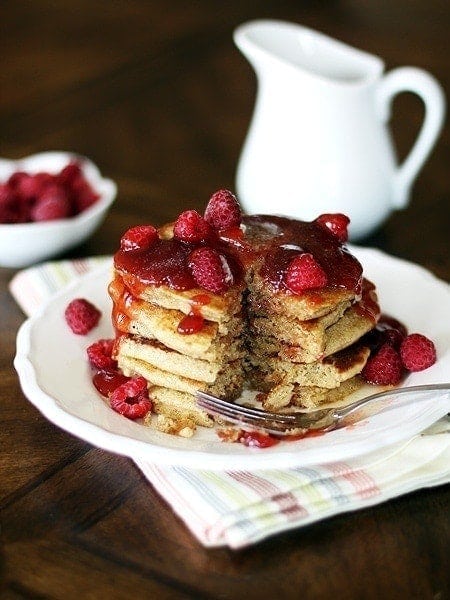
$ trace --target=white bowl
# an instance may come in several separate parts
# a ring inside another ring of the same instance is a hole
[[[68,152],[44,152],[17,160],[0,159],[0,182],[6,181],[13,172],[22,171],[33,173],[44,171],[55,175],[72,160],[80,160],[81,165],[84,176],[99,195],[99,199],[91,206],[74,217],[59,220],[12,224],[0,224],[0,267],[22,268],[60,254],[65,251],[82,243],[94,232],[104,219],[109,208],[116,197],[117,187],[112,180],[103,178],[97,167],[88,159]]]

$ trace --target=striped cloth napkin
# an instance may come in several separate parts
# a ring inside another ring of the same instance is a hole
[[[418,436],[376,452],[344,462],[282,470],[228,471],[212,471],[162,466],[135,459],[135,462],[148,480],[203,545],[211,547],[222,546],[238,549],[257,542],[273,534],[307,525],[331,516],[381,503],[391,498],[422,488],[440,485],[450,481],[450,425],[447,419],[442,419]],[[30,316],[53,294],[75,278],[108,261],[111,257],[96,257],[71,261],[49,262],[18,272],[10,283],[10,291],[25,313]]]

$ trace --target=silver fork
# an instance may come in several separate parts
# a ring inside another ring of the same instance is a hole
[[[326,431],[354,423],[382,410],[396,400],[397,396],[414,396],[413,402],[436,396],[443,397],[447,394],[450,401],[450,383],[442,383],[413,386],[393,389],[376,393],[361,399],[345,407],[339,408],[323,409],[306,413],[273,413],[256,408],[244,406],[227,401],[201,391],[197,391],[197,404],[209,414],[220,417],[227,422],[238,425],[244,429],[255,429],[280,436],[287,435],[294,435],[306,429],[319,429]],[[412,400],[408,399],[401,404],[408,404]]]

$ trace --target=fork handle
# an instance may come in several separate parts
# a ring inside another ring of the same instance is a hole
[[[413,394],[435,393],[437,391],[446,391],[450,393],[450,383],[441,383],[439,384],[429,384],[397,388],[380,392],[364,398],[346,407],[340,409],[336,409],[333,414],[334,418],[339,421],[348,416],[357,412],[360,408],[374,405],[376,411],[369,412],[367,416],[379,412],[391,403],[386,401],[394,396]],[[418,401],[423,400],[421,397]]]

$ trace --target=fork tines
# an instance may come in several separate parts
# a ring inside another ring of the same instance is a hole
[[[263,423],[272,423],[276,421],[281,424],[288,425],[296,425],[298,422],[298,416],[293,414],[267,413],[269,412],[257,408],[234,404],[201,391],[197,391],[197,404],[204,409],[220,416],[236,419],[248,419],[261,421]]]

